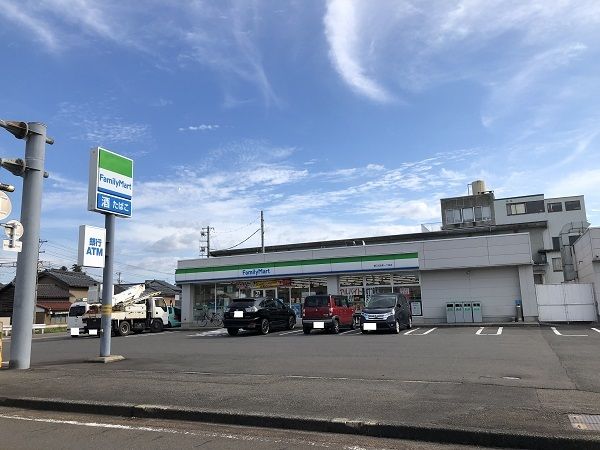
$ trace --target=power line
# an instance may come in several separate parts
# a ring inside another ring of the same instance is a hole
[[[262,230],[260,228],[255,231],[249,236],[245,239],[237,244],[231,247],[224,249],[220,250],[222,251],[225,251],[230,250],[239,246],[247,241],[256,234]]]

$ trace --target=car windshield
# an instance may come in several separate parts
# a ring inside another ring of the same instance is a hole
[[[396,304],[396,296],[374,296],[367,300],[365,307],[368,308],[393,308]]]
[[[83,315],[85,312],[85,306],[72,306],[69,311],[69,316],[72,317],[83,316]]]
[[[307,307],[327,307],[328,305],[328,297],[326,296],[309,296],[305,298],[304,306]]]

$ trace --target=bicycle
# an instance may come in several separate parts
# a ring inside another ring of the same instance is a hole
[[[197,322],[198,320],[200,326],[203,327],[209,326],[214,327],[223,327],[223,316],[221,312],[210,311],[206,308],[200,311],[197,317]]]

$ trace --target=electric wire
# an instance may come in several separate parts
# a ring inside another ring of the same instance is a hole
[[[224,249],[218,250],[221,251],[225,251],[230,250],[237,247],[242,244],[249,240],[251,238],[257,233],[261,231],[261,229],[260,228],[255,231],[249,236],[245,239],[237,244],[231,247]]]

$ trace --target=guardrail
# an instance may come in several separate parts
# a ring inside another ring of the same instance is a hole
[[[41,324],[33,324],[32,326],[33,332],[39,331],[39,333],[44,334],[44,331],[57,328],[67,328],[67,324],[55,324],[51,325]],[[12,326],[8,325],[10,326],[5,326],[1,328],[4,336],[10,336],[12,331]]]

